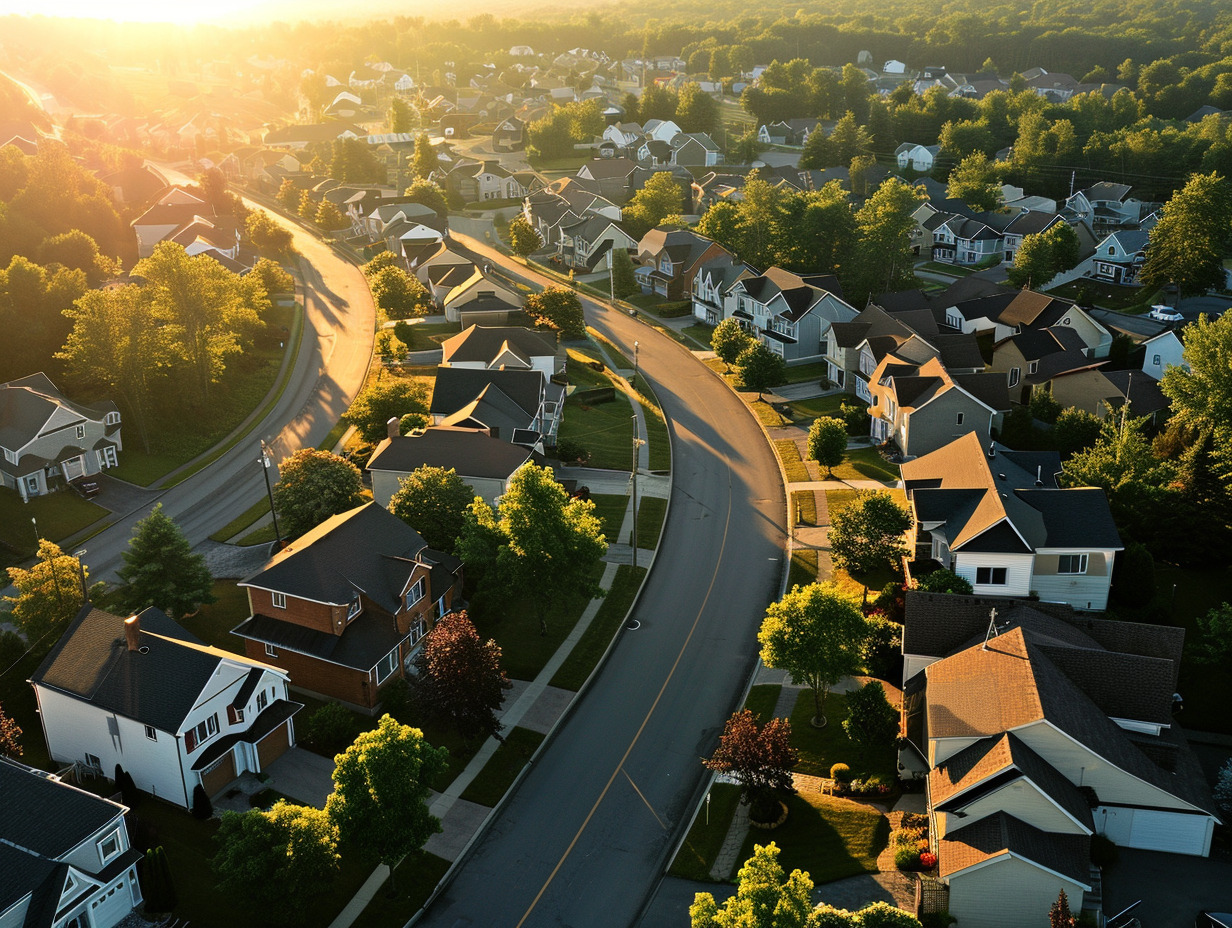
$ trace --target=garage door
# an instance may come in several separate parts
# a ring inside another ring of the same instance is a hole
[[[1192,815],[1137,809],[1134,813],[1127,847],[1204,856],[1209,851],[1208,836],[1210,818],[1199,815]]]
[[[209,766],[202,774],[202,784],[208,796],[212,796],[218,793],[224,787],[236,778],[236,766],[233,752],[228,752],[225,756]]]
[[[106,893],[91,902],[91,923],[98,928],[111,928],[125,918],[133,910],[133,898],[126,879],[109,888]]]
[[[259,762],[261,770],[267,770],[270,764],[285,752],[289,747],[289,723],[284,723],[269,733],[258,743],[257,750]]]

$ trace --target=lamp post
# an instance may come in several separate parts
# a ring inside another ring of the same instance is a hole
[[[272,514],[278,549],[280,551],[283,545],[274,502],[269,472],[272,462],[268,449],[264,440],[260,440],[261,448],[261,455],[260,462],[263,466],[263,472]]]
[[[90,603],[88,592],[85,569],[82,557],[88,553],[86,549],[81,549],[73,553],[75,557],[78,561],[81,590],[84,605]]]
[[[31,521],[34,529],[36,547],[35,551],[36,557],[41,543],[41,537],[37,525],[36,517],[31,517]]]

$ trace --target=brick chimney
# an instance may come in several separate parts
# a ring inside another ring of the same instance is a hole
[[[128,652],[135,652],[139,650],[140,627],[140,619],[136,614],[124,620],[124,628],[127,647]]]
[[[400,437],[400,417],[391,417],[387,422],[387,436],[390,438]]]

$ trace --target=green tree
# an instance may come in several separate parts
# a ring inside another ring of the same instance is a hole
[[[315,216],[318,205],[310,190],[303,190],[300,194],[298,209],[299,215],[304,218],[310,220]]]
[[[708,208],[698,222],[696,230],[699,234],[720,244],[734,252],[738,252],[741,247],[740,229],[741,209],[738,204],[727,201],[720,201]]]
[[[277,262],[265,257],[258,259],[249,273],[260,281],[262,287],[267,294],[293,294],[295,290],[295,282],[293,277],[284,267]]]
[[[414,126],[414,112],[409,103],[396,96],[391,99],[388,111],[388,121],[391,133],[409,133]]]
[[[481,575],[481,588],[508,599],[529,595],[544,635],[547,631],[547,617],[575,597],[595,598],[604,594],[593,571],[607,547],[601,523],[594,513],[594,503],[589,500],[571,499],[549,468],[526,464],[513,475],[495,513],[480,497],[474,500],[456,553],[469,565],[474,563]]]
[[[465,525],[467,512],[475,491],[452,469],[423,465],[399,481],[399,487],[390,500],[388,509],[417,531],[432,548],[452,553]]]
[[[635,269],[627,249],[617,247],[612,253],[612,266],[611,270],[612,280],[612,290],[617,298],[624,299],[639,292],[640,286],[635,275]]]
[[[814,885],[808,873],[797,869],[786,875],[778,862],[779,848],[772,842],[766,846],[754,845],[754,856],[745,862],[737,875],[737,891],[720,907],[710,892],[697,893],[689,911],[692,928],[813,928],[808,917],[812,909],[811,895]]]
[[[288,212],[298,212],[299,208],[301,193],[299,189],[290,178],[284,178],[276,195],[276,199]]]
[[[354,464],[329,452],[312,448],[302,448],[282,461],[278,468],[279,479],[273,488],[274,507],[279,517],[282,530],[290,540],[298,537],[335,515],[348,511],[363,503],[361,474]]]
[[[1076,407],[1069,407],[1059,412],[1052,431],[1052,446],[1064,457],[1091,446],[1099,439],[1102,431],[1102,423],[1096,416]]]
[[[1225,313],[1214,321],[1204,314],[1196,322],[1186,326],[1182,333],[1184,366],[1168,367],[1159,386],[1171,402],[1174,421],[1201,430],[1213,432],[1216,453],[1228,475],[1232,475],[1232,314]]]
[[[391,870],[391,887],[396,865],[408,854],[420,849],[430,836],[441,831],[440,821],[428,811],[430,785],[448,766],[448,750],[428,745],[421,730],[400,724],[389,715],[382,715],[376,729],[360,734],[349,748],[335,758],[334,790],[327,800],[325,812],[338,828],[343,845],[359,854],[386,864]]]
[[[1219,606],[1211,609],[1204,615],[1196,617],[1195,621],[1199,633],[1198,640],[1191,645],[1191,654],[1194,660],[1200,663],[1226,667],[1228,659],[1232,657],[1232,604],[1224,602]]]
[[[0,705],[0,756],[16,759],[22,757],[23,751],[20,741],[22,730],[13,719],[2,710],[4,706]]]
[[[668,217],[681,212],[683,201],[682,188],[670,172],[657,172],[650,177],[642,188],[636,192],[622,212],[625,229],[633,239],[638,240]]]
[[[1000,180],[997,167],[982,151],[965,156],[951,172],[948,179],[947,194],[950,198],[962,200],[975,211],[990,211],[996,209],[1001,203]]]
[[[651,119],[674,120],[678,107],[678,93],[670,87],[656,83],[652,83],[644,88],[639,104],[639,114],[641,121],[645,123]]]
[[[852,112],[847,112],[836,124],[830,134],[829,139],[837,159],[837,164],[847,164],[856,157],[867,153],[872,149],[873,143],[871,135],[865,127],[857,123]]]
[[[786,368],[783,358],[771,351],[766,345],[759,341],[754,341],[739,354],[735,363],[737,374],[737,385],[739,389],[750,391],[756,390],[760,400],[764,391],[785,382]]]
[[[481,640],[466,612],[452,612],[443,617],[427,635],[417,659],[416,693],[421,704],[429,713],[448,720],[464,738],[496,736],[502,727],[496,715],[511,684],[502,667],[502,649],[493,639]]]
[[[1150,231],[1145,261],[1138,278],[1145,287],[1153,289],[1168,284],[1176,284],[1181,294],[1197,294],[1222,284],[1224,273],[1222,262],[1228,251],[1232,228],[1232,184],[1218,173],[1195,174],[1164,206],[1160,219]]]
[[[396,265],[391,265],[383,268],[369,278],[369,283],[375,305],[391,320],[403,319],[427,314],[433,307],[432,296],[425,286],[415,277]]]
[[[807,437],[807,459],[816,461],[826,468],[827,477],[832,476],[833,468],[841,465],[846,455],[848,438],[845,423],[840,419],[828,417],[819,417],[811,424]]]
[[[741,802],[750,806],[750,817],[757,822],[772,822],[777,819],[779,796],[794,792],[791,769],[797,763],[798,754],[791,744],[791,728],[788,719],[772,718],[761,726],[751,710],[745,708],[729,717],[715,752],[702,762],[708,769],[731,775],[741,786]]]
[[[576,293],[571,289],[553,286],[526,296],[524,310],[539,324],[558,330],[564,339],[579,339],[585,337],[585,320],[582,305]]]
[[[188,540],[173,520],[164,513],[161,502],[156,504],[150,514],[138,522],[128,549],[121,554],[125,565],[117,573],[127,587],[123,592],[124,606],[132,613],[150,606],[156,607],[177,621],[196,610],[199,605],[215,602],[212,591],[213,579],[202,554],[194,554]]]
[[[923,195],[921,188],[912,187],[892,176],[879,186],[877,190],[856,213],[857,239],[853,285],[850,289],[856,305],[862,305],[868,296],[882,291],[903,289],[913,282],[913,258],[910,241],[915,222],[913,215]]]
[[[510,220],[508,228],[511,248],[514,253],[522,257],[526,257],[543,247],[543,243],[531,224],[520,212],[517,216]]]
[[[752,339],[735,318],[730,317],[719,322],[712,332],[710,344],[719,359],[723,361],[729,370],[743,352],[752,343]]]
[[[835,564],[854,574],[865,574],[882,567],[897,568],[900,557],[907,551],[903,535],[911,525],[910,514],[886,491],[858,490],[855,499],[848,505],[832,515],[829,539]]]
[[[849,716],[842,723],[843,730],[855,742],[873,747],[883,748],[892,743],[898,732],[898,713],[888,700],[881,682],[875,680],[866,683],[857,690],[848,693],[846,699]]]
[[[1049,928],[1074,928],[1077,920],[1072,916],[1065,891],[1061,889],[1056,901],[1051,905],[1049,913]]]
[[[386,169],[365,140],[354,138],[338,138],[332,144],[332,152],[328,170],[329,176],[342,183],[383,184],[386,180]]]
[[[711,133],[717,127],[719,119],[718,105],[712,96],[702,90],[699,84],[690,81],[681,88],[675,115],[675,120],[683,131],[689,133]]]
[[[9,581],[16,589],[17,595],[3,597],[11,606],[10,619],[32,645],[48,634],[62,630],[84,604],[82,575],[83,566],[77,557],[66,554],[53,542],[40,538],[36,563],[29,568],[9,567],[8,572]]]
[[[824,702],[829,690],[845,676],[858,672],[861,664],[861,645],[867,634],[867,624],[856,602],[833,583],[814,583],[806,586],[796,586],[779,601],[769,606],[758,634],[762,661],[769,667],[788,671],[795,684],[809,686],[814,693],[815,713],[811,724],[821,728],[825,723]]]
[[[435,211],[439,217],[447,217],[449,210],[444,193],[438,185],[429,181],[417,179],[404,191],[404,195],[409,201],[423,205]]]
[[[318,207],[313,220],[318,227],[327,232],[338,231],[349,227],[350,222],[335,203],[324,198]]]
[[[410,164],[411,172],[416,179],[423,180],[429,180],[431,174],[439,169],[440,164],[438,156],[431,143],[429,137],[426,133],[420,133],[416,138]]]
[[[1058,274],[1077,265],[1080,246],[1076,231],[1065,222],[1059,222],[1044,232],[1026,234],[1015,254],[1014,264],[1006,274],[1011,286],[1043,289]]]
[[[280,800],[268,811],[253,809],[243,813],[224,811],[215,839],[219,849],[210,863],[219,878],[219,890],[258,905],[266,917],[285,922],[301,922],[338,872],[340,859],[337,850],[339,831],[325,811]]]
[[[0,355],[0,382],[45,370],[51,357],[64,343],[72,326],[64,314],[88,289],[86,272],[78,269],[69,269],[55,264],[43,267],[20,255],[13,255],[7,268],[0,268],[0,329],[20,334],[21,338],[13,338]],[[1,218],[4,204],[0,204]]]
[[[364,440],[371,443],[378,442],[387,435],[387,424],[391,418],[401,419],[408,414],[420,416],[419,426],[426,424],[429,397],[426,388],[418,381],[394,377],[387,377],[365,387],[342,418],[348,423],[355,426]]]
[[[842,162],[839,155],[837,146],[825,132],[818,128],[810,134],[803,148],[800,163],[800,169],[823,169],[840,165]]]
[[[84,273],[90,286],[96,286],[119,273],[118,262],[101,254],[95,240],[80,229],[74,229],[45,239],[39,247],[39,262],[44,266],[58,264],[66,268],[79,270]]]

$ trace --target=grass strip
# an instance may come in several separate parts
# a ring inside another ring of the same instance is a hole
[[[211,540],[221,543],[225,543],[249,527],[266,514],[270,512],[269,496],[265,496],[222,528],[209,536]]]
[[[794,440],[790,439],[779,439],[774,441],[774,447],[783,465],[787,481],[791,483],[796,482],[807,482],[809,478],[808,472],[801,457],[799,449]]]
[[[594,618],[550,682],[551,686],[576,691],[580,689],[598,663],[629,610],[645,575],[646,569],[642,567],[634,568],[630,565],[620,565],[610,588]]]
[[[818,578],[818,551],[814,549],[798,548],[793,550],[789,568],[788,585],[789,589],[797,585],[806,585],[816,582]]]
[[[669,871],[673,876],[696,881],[714,882],[710,873],[718,854],[722,847],[739,803],[741,789],[733,784],[715,782],[709,794],[710,801],[703,803]]]
[[[652,471],[669,471],[671,466],[671,456],[670,437],[665,418],[655,392],[647,380],[639,374],[634,380],[633,386],[639,402],[642,406],[646,428],[649,451],[649,466]]]
[[[587,333],[593,341],[598,342],[603,350],[607,352],[610,357],[619,361],[619,370],[634,370],[634,365],[631,361],[616,344],[592,327],[587,327]]]
[[[424,851],[418,851],[406,857],[398,866],[392,876],[393,885],[397,888],[392,897],[386,889],[379,890],[353,924],[359,928],[387,928],[391,925],[404,925],[427,901],[451,865],[448,860]]]
[[[250,546],[262,544],[267,544],[276,540],[277,536],[272,523],[262,526],[247,534],[239,540],[238,545],[243,546]]]
[[[757,394],[747,393],[739,393],[740,396],[757,417],[763,426],[768,429],[782,427],[791,424],[792,420],[780,414],[776,408],[769,403],[757,398]]]
[[[795,524],[814,526],[817,524],[817,510],[815,494],[813,490],[800,490],[791,492],[792,509],[795,515]]]
[[[545,737],[542,733],[521,727],[515,727],[505,737],[504,741],[459,798],[493,808],[505,794]]]
[[[340,420],[333,427],[330,431],[317,446],[318,450],[332,451],[336,444],[339,442],[349,426],[347,422]]]
[[[667,508],[667,500],[655,497],[643,497],[639,504],[638,511],[638,523],[637,546],[641,549],[652,549],[657,547]]]
[[[590,498],[595,504],[595,516],[601,520],[604,534],[609,544],[621,543],[619,536],[625,513],[628,507],[628,496],[615,494],[592,494]]]
[[[767,721],[773,716],[782,688],[781,684],[759,684],[752,687],[746,700],[744,706],[763,722]]]

